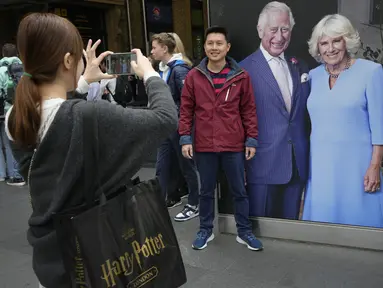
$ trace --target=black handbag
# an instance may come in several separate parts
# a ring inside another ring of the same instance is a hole
[[[165,202],[161,195],[160,187],[157,179],[138,183],[130,182],[111,195],[101,192],[99,196],[94,193],[100,186],[92,181],[96,175],[89,175],[97,165],[97,153],[98,149],[97,132],[97,120],[91,112],[85,115],[84,124],[87,128],[84,132],[93,134],[94,143],[85,150],[87,154],[84,162],[85,176],[85,204],[70,211],[57,215],[56,228],[59,243],[63,250],[64,263],[73,287],[107,288],[111,287],[122,288],[176,288],[186,283],[186,274],[179,246]]]

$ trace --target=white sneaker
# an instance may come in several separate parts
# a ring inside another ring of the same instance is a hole
[[[7,184],[11,186],[14,186],[21,187],[26,185],[26,182],[21,178],[11,178],[11,179],[7,181]]]
[[[188,204],[184,207],[184,208],[174,219],[175,221],[180,222],[184,222],[192,219],[198,216],[199,216],[199,210],[198,206],[192,206]]]

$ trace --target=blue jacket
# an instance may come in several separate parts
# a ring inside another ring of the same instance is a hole
[[[179,110],[181,103],[181,93],[183,88],[184,82],[185,79],[188,73],[188,72],[193,68],[189,66],[182,60],[174,60],[174,61],[167,63],[168,67],[169,65],[170,71],[166,80],[166,82],[170,88],[173,98],[178,109]],[[160,70],[160,74],[162,78],[162,73]]]

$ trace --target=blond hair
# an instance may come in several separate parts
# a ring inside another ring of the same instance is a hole
[[[355,57],[361,46],[361,42],[359,34],[357,30],[353,26],[349,19],[339,14],[335,14],[331,15],[328,15],[323,18],[318,23],[314,28],[310,40],[308,41],[309,51],[310,55],[318,62],[322,62],[322,60],[319,51],[318,44],[323,36],[327,36],[332,38],[343,37],[346,43],[346,47],[347,51],[351,57]]]
[[[169,54],[173,54],[175,50],[176,46],[176,41],[172,33],[161,32],[163,33],[156,34],[152,36],[152,42],[155,41],[156,41],[161,45],[165,46],[168,48],[168,52]]]
[[[178,35],[178,34],[174,33],[168,33],[172,35],[175,41],[176,45],[174,51],[174,53],[178,53],[182,54],[183,61],[189,66],[193,66],[192,62],[186,55],[185,49],[182,41]]]

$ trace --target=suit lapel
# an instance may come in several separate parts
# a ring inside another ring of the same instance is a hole
[[[263,55],[261,50],[258,50],[255,55],[253,59],[254,63],[255,61],[255,66],[261,76],[262,77],[263,77],[265,81],[274,91],[277,94],[280,101],[287,113],[284,100],[281,91],[275,78],[268,63]]]
[[[293,92],[292,96],[294,97],[296,96],[296,92],[299,84],[299,70],[297,66],[299,64],[292,64],[291,60],[289,58],[287,61],[288,65],[291,75],[293,83]]]
[[[300,83],[300,75],[299,70],[297,64],[293,64],[290,58],[287,59],[288,66],[291,74],[293,85],[292,102],[292,106],[291,115],[297,101],[298,94],[297,91],[298,87]]]

